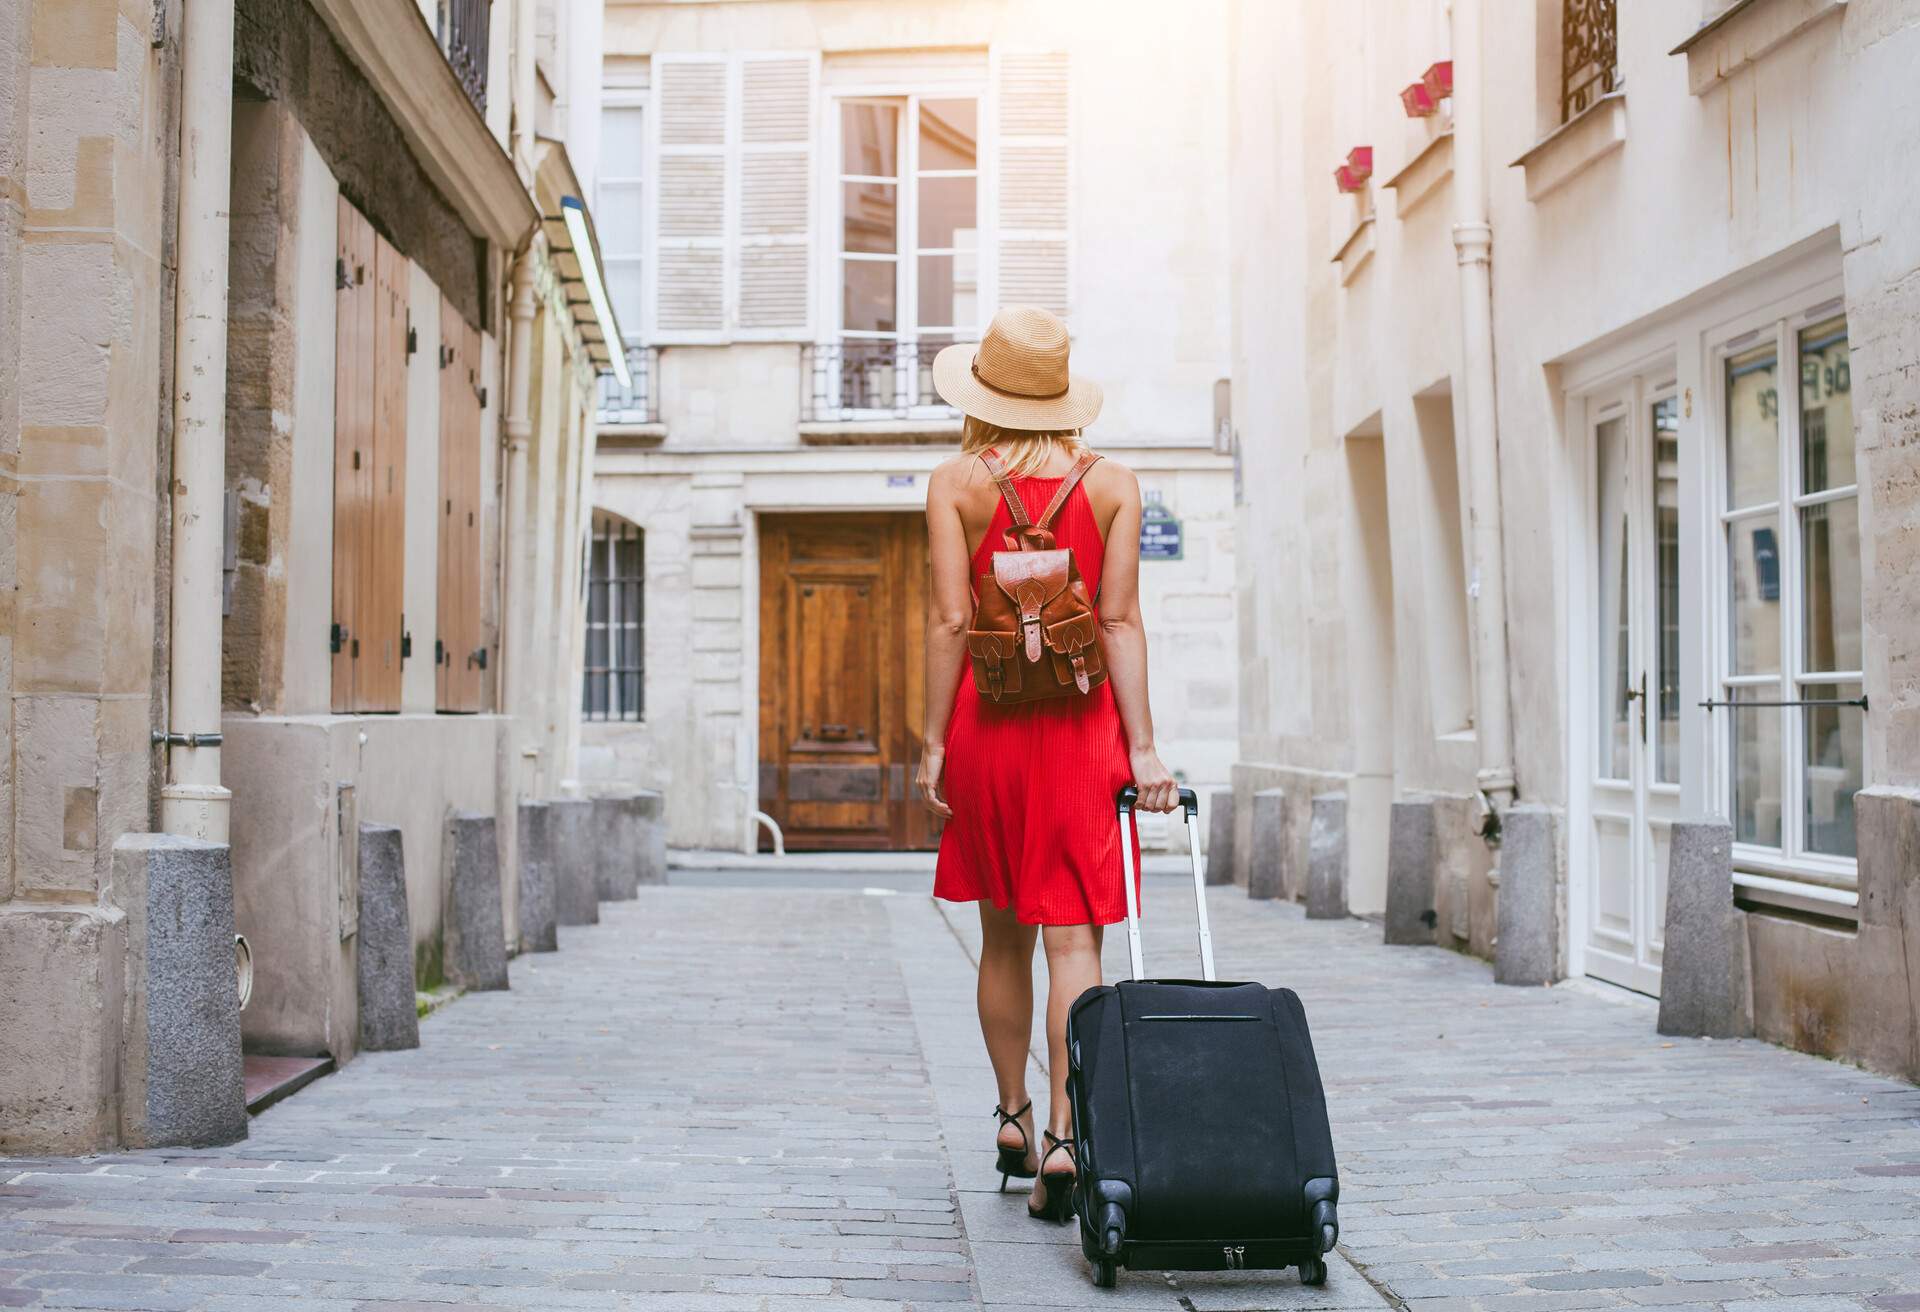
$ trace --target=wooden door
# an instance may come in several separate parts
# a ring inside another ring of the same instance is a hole
[[[476,712],[482,709],[485,653],[481,621],[483,578],[481,555],[481,422],[479,398],[479,335],[444,296],[440,308],[440,488],[439,569],[435,650],[437,707],[444,712]]]
[[[373,478],[375,269],[375,235],[368,221],[344,198],[338,203],[335,410],[335,471],[333,513],[332,645],[332,707],[345,713],[359,709],[355,680],[358,631],[366,565],[364,557]]]
[[[337,712],[400,710],[404,623],[405,469],[410,264],[344,199],[338,207],[333,577],[332,704]]]
[[[356,682],[361,711],[396,711],[400,710],[404,620],[405,498],[410,263],[376,233],[374,334],[372,480],[364,593],[360,619],[360,656]]]
[[[761,608],[760,805],[781,824],[790,849],[921,849],[937,845],[936,823],[914,797],[912,779],[920,757],[927,564],[924,520],[916,514],[770,515],[762,519]]]

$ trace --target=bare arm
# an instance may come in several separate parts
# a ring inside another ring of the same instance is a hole
[[[1177,803],[1178,785],[1157,754],[1149,699],[1147,643],[1139,603],[1139,537],[1141,518],[1141,497],[1137,479],[1130,472],[1116,469],[1121,502],[1108,530],[1098,606],[1103,633],[1103,648],[1117,707],[1127,737],[1131,768],[1139,791],[1138,806],[1147,811],[1171,811]]]
[[[945,742],[955,696],[966,662],[966,633],[972,606],[965,526],[958,508],[963,472],[955,461],[939,466],[929,479],[927,511],[931,581],[925,645],[925,689],[924,748],[917,781],[927,805],[938,815],[951,816],[951,810],[938,793],[944,764]]]

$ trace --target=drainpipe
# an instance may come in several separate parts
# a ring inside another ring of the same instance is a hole
[[[1485,120],[1481,0],[1454,0],[1452,7],[1456,79],[1454,89],[1454,194],[1456,213],[1453,234],[1459,274],[1464,373],[1464,414],[1470,461],[1472,594],[1477,658],[1476,694],[1479,791],[1486,810],[1481,833],[1491,845],[1498,843],[1501,810],[1515,794],[1510,730],[1503,537],[1495,391],[1490,255],[1492,241],[1485,172]]]
[[[518,724],[524,712],[525,685],[524,670],[529,644],[526,586],[526,537],[529,449],[533,426],[530,413],[530,390],[535,310],[534,272],[535,246],[531,240],[515,261],[510,317],[509,352],[505,416],[506,464],[504,495],[506,501],[503,582],[504,669],[502,673],[501,710]],[[515,773],[521,771],[519,733],[515,731]]]
[[[500,688],[502,714],[509,716],[510,772],[515,800],[521,794],[527,766],[536,751],[522,739],[527,657],[530,647],[526,552],[529,447],[533,429],[530,411],[531,371],[536,300],[534,282],[538,227],[514,260],[509,326],[504,427],[506,454],[503,496],[506,502],[502,574],[503,667]],[[536,193],[534,122],[536,92],[535,65],[536,0],[514,0],[510,70],[512,153],[529,193]]]
[[[182,28],[182,73],[171,516],[171,618],[167,781],[162,790],[161,822],[164,832],[227,843],[231,794],[221,785],[222,597],[227,307],[234,0],[187,0]]]

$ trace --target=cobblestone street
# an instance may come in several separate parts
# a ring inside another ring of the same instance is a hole
[[[1295,985],[1313,1018],[1343,1172],[1342,1253],[1325,1290],[1303,1290],[1290,1274],[1126,1275],[1112,1294],[1092,1289],[1068,1231],[1034,1224],[990,1172],[993,1090],[971,1011],[971,909],[941,908],[916,891],[740,888],[717,876],[642,890],[639,902],[607,904],[600,926],[563,932],[562,953],[516,959],[511,992],[464,997],[423,1022],[421,1050],[365,1056],[255,1120],[249,1141],[226,1149],[0,1162],[0,1307],[192,1309],[614,1308],[778,1312],[825,1303],[859,1312],[937,1307],[1368,1308],[1390,1305],[1541,1312],[1610,1307],[1725,1307],[1731,1312],[1913,1312],[1920,1307],[1920,1089],[1759,1044],[1660,1040],[1649,1002],[1575,983],[1545,991],[1495,988],[1485,965],[1433,949],[1386,949],[1366,922],[1307,923],[1296,908],[1212,891],[1221,973]],[[1149,879],[1149,969],[1189,971],[1191,914],[1181,880]],[[1124,963],[1124,934],[1108,939],[1109,969]]]

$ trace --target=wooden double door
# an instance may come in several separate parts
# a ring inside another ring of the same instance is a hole
[[[938,846],[938,822],[916,799],[913,781],[921,753],[924,694],[924,629],[928,600],[926,524],[918,513],[772,514],[761,518],[759,805],[779,823],[792,850],[856,849],[917,850]]]

